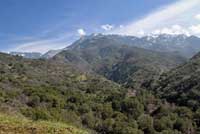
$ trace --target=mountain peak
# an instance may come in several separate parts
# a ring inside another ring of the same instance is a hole
[[[151,34],[149,35],[141,37],[144,38],[153,38],[151,39],[159,38],[163,39],[163,38],[167,39],[174,38],[181,38],[185,39],[189,37],[191,37],[184,34],[172,34],[174,35],[170,34]]]

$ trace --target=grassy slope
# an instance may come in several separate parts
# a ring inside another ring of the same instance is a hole
[[[44,121],[40,121],[34,122],[25,118],[16,117],[10,116],[4,114],[0,114],[0,134],[89,134],[85,131],[65,124],[59,123],[55,123]]]

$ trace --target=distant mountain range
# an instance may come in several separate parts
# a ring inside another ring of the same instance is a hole
[[[21,56],[25,58],[33,59],[37,59],[41,58],[42,54],[37,52],[10,52],[9,54],[16,56]]]
[[[89,42],[94,42],[94,41],[104,37],[108,39],[110,39],[118,43],[130,46],[134,46],[136,47],[143,48],[155,51],[162,52],[168,52],[180,54],[180,55],[185,57],[190,58],[200,51],[200,38],[196,37],[196,36],[176,35],[170,35],[166,34],[147,36],[141,37],[141,38],[133,36],[129,36],[113,35],[91,34],[93,35],[87,36],[86,36],[77,41],[67,48],[71,48],[75,46],[84,47],[85,45],[81,42],[85,42],[86,39]]]
[[[169,35],[165,34],[148,36],[141,37],[141,38],[133,36],[110,35],[97,34],[93,34],[91,35],[82,37],[82,38],[74,42],[73,44],[66,48],[64,50],[75,47],[79,47],[82,48],[86,46],[88,44],[82,44],[86,42],[93,42],[96,40],[103,38],[103,37],[114,41],[118,43],[130,46],[134,46],[137,47],[151,50],[161,52],[166,52],[175,53],[187,58],[190,58],[200,51],[200,38],[196,37],[196,36],[176,35]],[[25,53],[11,52],[11,54],[16,55],[20,55],[27,58],[35,58],[33,59],[40,58],[51,58],[63,50],[50,50],[46,53],[42,55],[43,54],[35,53]]]

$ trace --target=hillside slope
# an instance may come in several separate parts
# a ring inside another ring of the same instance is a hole
[[[0,114],[0,133],[3,134],[89,134],[87,131],[79,129],[75,127],[69,126],[65,124],[59,123],[55,123],[44,121],[37,121],[37,122],[29,120],[23,117],[19,117],[10,115]]]
[[[167,73],[162,75],[162,76],[158,82],[157,88],[155,90],[161,97],[166,98],[169,102],[173,102],[179,105],[183,106],[187,106],[193,109],[197,109],[200,108],[200,82],[199,84],[200,78],[200,53],[195,56],[189,61],[185,64],[174,69]]]
[[[87,101],[88,105],[86,108],[89,107],[89,112],[93,104],[93,102],[102,101],[108,97],[112,94],[118,93],[123,94],[123,91],[118,84],[109,81],[101,76],[83,73],[74,69],[71,66],[61,62],[57,62],[49,60],[36,60],[24,59],[18,56],[12,56],[5,54],[0,53],[0,110],[5,108],[9,111],[16,111],[21,113],[27,117],[31,118],[34,120],[51,120],[65,122],[74,124],[80,126],[81,124],[81,117],[78,110],[84,108]]]
[[[29,133],[29,128],[36,128],[33,130],[41,132],[54,129],[57,124],[53,124],[48,122],[60,122],[64,124],[71,124],[80,128],[84,127],[93,131],[92,133],[105,134],[153,134],[157,133],[184,134],[188,134],[188,132],[195,134],[199,131],[197,126],[198,120],[198,112],[194,113],[188,108],[177,107],[166,102],[163,102],[147,91],[134,92],[135,90],[126,89],[115,83],[101,76],[91,73],[87,74],[75,69],[75,67],[60,61],[54,59],[50,60],[32,60],[24,59],[21,57],[4,54],[0,54],[0,111],[4,113],[19,113],[28,118],[34,121],[17,120],[14,125],[10,125],[14,119],[4,116],[0,118],[2,121],[3,132],[13,132],[15,133],[23,131]],[[58,125],[58,130],[61,131],[69,126],[63,125]],[[8,118],[8,125],[4,126],[5,122]],[[22,125],[18,126],[16,125],[22,123]]]
[[[126,86],[131,87],[138,89],[150,81],[150,80],[163,72],[167,71],[172,68],[176,67],[177,65],[181,64],[186,60],[182,57],[171,53],[162,53],[144,49],[131,46],[128,42],[120,40],[114,36],[95,35],[95,36],[84,37],[79,40],[70,46],[65,50],[56,55],[53,59],[60,61],[64,61],[69,64],[75,66],[81,70],[90,72],[93,71],[99,74],[104,76],[109,79]]]

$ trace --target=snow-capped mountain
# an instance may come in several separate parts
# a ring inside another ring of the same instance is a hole
[[[176,35],[160,34],[162,35],[155,35],[140,37],[131,36],[113,35],[93,34],[92,35],[83,37],[77,41],[72,44],[71,46],[67,47],[67,49],[71,49],[76,47],[83,48],[89,44],[91,45],[91,44],[97,40],[99,40],[103,41],[103,39],[107,39],[114,40],[112,41],[117,43],[115,44],[121,44],[133,46],[141,48],[149,49],[150,50],[162,52],[166,52],[177,53],[185,57],[189,58],[196,54],[196,53],[200,51],[200,38],[196,37],[196,36]]]
[[[115,35],[95,34],[91,34],[91,35],[82,37],[78,40],[73,43],[69,46],[63,49],[55,50],[51,50],[46,53],[42,55],[39,53],[24,53],[12,52],[9,54],[15,55],[19,55],[28,58],[44,58],[48,59],[53,57],[57,54],[64,50],[77,48],[81,49],[83,48],[93,44],[93,42],[99,41],[103,42],[103,40],[108,39],[112,41],[117,45],[117,44],[121,44],[131,46],[133,46],[150,50],[161,52],[167,52],[176,53],[182,56],[189,58],[193,56],[200,51],[200,38],[196,37],[196,36],[176,35],[161,34],[159,35],[153,35],[141,37],[131,36]]]

